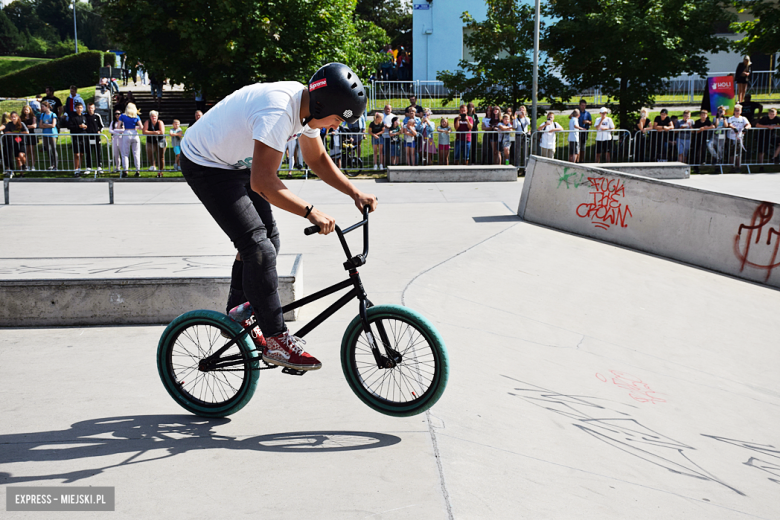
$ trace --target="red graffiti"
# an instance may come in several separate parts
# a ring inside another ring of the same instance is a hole
[[[771,247],[773,237],[777,237],[775,241],[774,246],[771,250],[771,256],[768,262],[764,263],[759,263],[749,260],[751,245],[760,243],[765,226],[773,219],[774,208],[773,204],[766,202],[762,202],[756,209],[753,214],[751,220],[750,225],[741,224],[735,237],[734,246],[735,253],[737,257],[741,262],[740,272],[744,271],[745,265],[768,271],[765,280],[767,282],[774,268],[780,266],[780,262],[776,262],[780,245],[780,227],[776,229],[770,226],[766,231],[766,245]],[[745,239],[744,252],[741,247],[742,230],[747,230]]]
[[[593,196],[592,201],[578,205],[575,213],[581,218],[589,218],[596,228],[607,229],[612,225],[618,225],[622,227],[627,227],[626,216],[633,216],[627,204],[624,207],[622,201],[617,197],[625,197],[625,187],[620,179],[596,178],[588,177],[589,185],[596,190],[588,193]]]
[[[629,396],[633,399],[639,402],[654,404],[667,402],[666,400],[650,395],[658,393],[650,389],[649,385],[640,379],[622,372],[611,370],[608,376],[597,373],[596,377],[603,382],[607,382],[611,376],[612,383],[621,388],[629,390]]]

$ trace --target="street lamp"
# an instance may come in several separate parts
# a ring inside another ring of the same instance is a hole
[[[72,0],[70,7],[72,8],[73,12],[74,32],[75,54],[78,54],[78,40],[77,35],[76,12],[76,0]]]

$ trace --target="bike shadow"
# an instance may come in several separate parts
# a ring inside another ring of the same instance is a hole
[[[108,469],[172,457],[195,450],[229,449],[284,453],[315,453],[351,451],[381,448],[394,445],[402,441],[398,436],[371,432],[343,431],[309,431],[266,434],[240,440],[234,437],[217,434],[214,427],[228,423],[230,419],[210,419],[187,415],[142,415],[112,417],[81,421],[64,430],[0,435],[0,466],[13,463],[58,462],[79,459],[111,460],[111,455],[128,454],[128,458],[118,463],[74,471],[34,476],[15,476],[7,472],[0,472],[0,485],[55,479],[70,483],[102,473]],[[153,456],[150,452],[159,453],[165,450],[160,456]]]

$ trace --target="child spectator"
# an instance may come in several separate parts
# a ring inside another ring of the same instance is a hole
[[[47,101],[41,101],[41,107],[42,111],[38,122],[43,134],[43,149],[48,155],[50,164],[48,170],[55,170],[58,166],[58,157],[56,145],[56,141],[58,134],[57,124],[58,120],[57,115],[51,109],[51,104]]]
[[[433,162],[433,156],[437,152],[434,143],[434,135],[436,131],[436,126],[432,119],[432,111],[429,109],[425,109],[424,114],[421,120],[422,132],[421,130],[422,137],[421,141],[422,145],[421,156],[423,165],[429,164]]]
[[[564,131],[561,125],[554,121],[554,112],[548,110],[546,118],[546,121],[539,125],[538,131],[542,133],[540,146],[541,148],[541,155],[550,158],[554,158],[556,145],[556,132]]]
[[[35,169],[35,162],[34,157],[35,153],[34,149],[37,143],[37,137],[33,135],[24,136],[24,141],[27,161],[26,170]],[[25,105],[22,110],[20,118],[27,128],[29,133],[34,133],[37,128],[37,120],[31,105]]]
[[[579,130],[585,130],[578,124],[580,113],[578,109],[574,109],[569,117],[569,133],[568,137],[569,153],[569,161],[574,163],[579,162],[580,146],[580,141]]]
[[[664,108],[661,111],[659,116],[654,119],[653,128],[656,132],[654,142],[654,146],[656,150],[658,162],[666,162],[668,158],[668,154],[669,136],[668,132],[674,128],[674,126],[671,120],[668,116],[668,110]]]
[[[80,168],[86,146],[83,135],[87,129],[86,119],[83,113],[83,103],[75,103],[75,111],[69,116],[68,123],[71,135],[74,160],[74,176],[78,178],[81,174]]]
[[[601,155],[604,154],[606,159],[606,163],[610,162],[611,149],[612,143],[612,131],[615,127],[613,120],[608,115],[610,110],[603,106],[600,110],[600,116],[595,122],[595,126],[597,130],[596,145],[596,162],[600,163]]]
[[[692,137],[692,150],[693,162],[697,165],[693,168],[694,173],[699,173],[699,164],[701,164],[703,159],[702,155],[707,139],[703,132],[715,128],[708,116],[708,110],[700,110],[700,119],[693,123],[692,127],[695,131],[695,133]]]
[[[755,125],[755,121],[761,117],[763,110],[763,105],[760,103],[752,101],[752,95],[748,93],[745,97],[745,101],[742,104],[742,114],[748,121],[751,125]]]
[[[690,110],[685,110],[683,113],[683,118],[680,122],[677,142],[679,158],[678,158],[679,162],[689,163],[689,155],[691,147],[691,131],[693,128],[693,122],[690,118]]]
[[[87,127],[85,132],[90,135],[85,138],[86,149],[85,150],[87,168],[84,172],[88,174],[93,165],[93,156],[97,157],[97,174],[102,174],[102,146],[100,136],[104,127],[104,123],[100,114],[96,113],[96,107],[94,103],[90,103],[87,108],[87,113],[85,117]]]
[[[727,127],[730,129],[727,135],[729,142],[729,155],[733,162],[732,173],[739,173],[741,166],[741,158],[744,145],[744,131],[752,127],[746,117],[741,115],[742,105],[736,104],[734,108],[734,115],[727,120]]]
[[[112,167],[120,171],[120,177],[126,176],[126,172],[122,172],[122,136],[124,132],[124,128],[123,123],[119,120],[122,113],[117,108],[114,112],[114,117],[109,126],[109,132],[112,136],[112,151],[113,163]]]
[[[403,133],[405,137],[405,145],[407,165],[416,166],[415,139],[417,137],[418,133],[416,129],[415,119],[410,116],[403,129]]]
[[[16,111],[10,112],[10,120],[5,124],[4,133],[13,135],[6,137],[6,153],[10,152],[13,157],[15,157],[19,177],[23,176],[23,171],[27,170],[27,157],[25,151],[25,138],[21,134],[28,134],[29,132],[26,126],[22,121]],[[12,170],[10,175],[13,176]]]
[[[470,151],[472,140],[472,130],[474,126],[474,120],[472,116],[467,114],[467,106],[462,104],[459,106],[459,114],[456,118],[453,125],[456,132],[454,157],[456,164],[469,164]]]
[[[452,130],[446,117],[442,117],[438,129],[438,145],[439,165],[449,165],[450,134]]]
[[[390,128],[388,129],[390,154],[392,165],[398,165],[400,161],[402,144],[402,140],[401,136],[403,131],[398,117],[393,117]]]
[[[501,122],[497,125],[498,135],[498,147],[503,155],[504,162],[505,166],[510,164],[509,157],[510,157],[511,141],[511,133],[513,129],[512,127],[510,115],[506,112],[501,118]]]
[[[376,112],[372,123],[368,126],[368,131],[371,136],[371,140],[373,149],[373,154],[374,170],[382,169],[383,155],[383,137],[386,127],[383,122],[383,114],[379,112]]]
[[[178,119],[174,119],[172,123],[172,129],[170,130],[171,142],[175,156],[174,167],[173,166],[174,171],[181,171],[180,162],[180,156],[181,150],[180,146],[183,135],[183,131],[180,125],[180,121]]]
[[[726,137],[725,130],[728,126],[726,115],[726,106],[719,106],[714,121],[715,132],[707,145],[709,151],[717,163],[721,163],[724,156],[725,140]]]

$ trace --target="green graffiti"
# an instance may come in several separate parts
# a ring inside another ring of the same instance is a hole
[[[564,169],[563,173],[559,178],[559,180],[557,188],[560,188],[561,184],[565,184],[566,188],[568,189],[570,184],[569,183],[569,178],[576,176],[577,172],[569,173],[568,173],[570,169],[569,167],[564,167]]]
[[[559,181],[557,187],[558,189],[563,183],[568,190],[570,186],[573,186],[575,189],[581,186],[590,186],[590,179],[586,177],[584,173],[578,172],[573,172],[569,173],[571,168],[565,166],[564,169],[563,174],[559,177]]]

